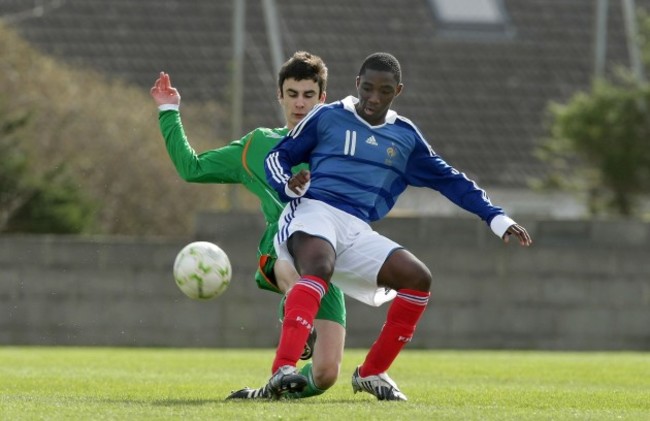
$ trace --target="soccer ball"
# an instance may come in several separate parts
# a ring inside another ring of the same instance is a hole
[[[186,245],[176,256],[173,269],[174,278],[177,285],[184,294],[193,299],[200,300],[208,300],[219,296],[226,291],[231,281],[232,269],[228,256],[221,248],[212,243],[204,241],[197,241]]]

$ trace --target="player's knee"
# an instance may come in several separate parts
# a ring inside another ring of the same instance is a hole
[[[296,232],[289,238],[287,246],[294,259],[296,267],[301,275],[313,275],[328,281],[331,277],[333,272],[336,259],[336,253],[331,244],[324,239],[306,234],[302,232]]]
[[[432,275],[430,271],[422,261],[415,259],[410,261],[408,265],[405,265],[400,277],[400,283],[402,288],[428,292],[430,290],[432,283]]]
[[[423,266],[416,272],[418,272],[413,281],[414,285],[412,289],[420,291],[430,291],[432,283],[432,275],[429,269]]]
[[[416,267],[404,274],[404,276],[400,278],[397,283],[397,290],[404,288],[413,290],[426,292],[430,291],[432,283],[432,276],[428,268],[422,265],[421,267]]]
[[[430,291],[432,283],[432,276],[430,271],[425,264],[406,250],[400,250],[392,254],[382,267],[378,275],[378,285],[388,287],[396,290],[405,289],[409,289],[426,292]]]
[[[315,385],[320,389],[324,390],[328,389],[334,385],[337,381],[340,369],[339,365],[335,364],[329,364],[322,367],[314,368],[312,369],[312,373]]]
[[[295,261],[301,275],[310,275],[318,277],[326,281],[330,281],[334,270],[335,260],[326,255],[314,255],[308,260]]]
[[[303,274],[308,275],[313,275],[327,281],[331,279],[334,269],[334,264],[326,259],[321,259],[316,261],[309,265],[309,267],[304,269]]]

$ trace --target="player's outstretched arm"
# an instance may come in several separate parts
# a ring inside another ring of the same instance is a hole
[[[158,106],[165,105],[180,105],[181,98],[177,88],[172,87],[169,74],[160,71],[160,75],[149,92]]]
[[[503,237],[504,242],[508,243],[511,235],[514,235],[522,246],[530,246],[532,243],[532,238],[524,227],[517,224],[512,224],[507,230]]]

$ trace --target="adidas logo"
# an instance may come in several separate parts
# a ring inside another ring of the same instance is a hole
[[[378,146],[378,143],[374,137],[375,136],[370,136],[370,137],[366,139],[365,143],[375,146]]]

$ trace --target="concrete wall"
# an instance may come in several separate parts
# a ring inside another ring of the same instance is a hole
[[[197,216],[197,235],[189,238],[94,238],[0,235],[0,344],[231,347],[268,347],[276,345],[279,327],[276,315],[280,296],[256,289],[252,280],[257,239],[264,225],[257,215],[226,215],[204,214]],[[520,220],[534,236],[535,244],[529,249],[502,244],[481,221],[467,218],[387,218],[375,228],[409,248],[429,266],[435,276],[431,300],[410,348],[493,348],[607,350],[650,350],[650,224],[631,222],[604,222]],[[224,247],[233,262],[234,280],[226,294],[212,301],[198,302],[186,298],[176,287],[170,274],[175,253],[190,240],[210,240]],[[369,347],[383,323],[387,306],[372,309],[348,299],[348,347]]]

